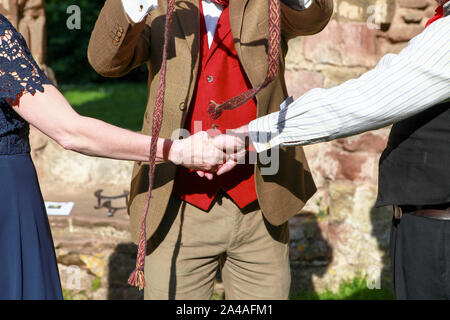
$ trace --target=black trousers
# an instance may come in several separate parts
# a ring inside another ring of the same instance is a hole
[[[394,218],[391,230],[390,251],[394,280],[395,293],[397,299],[450,299],[450,221],[439,220],[428,218],[415,216],[404,212],[402,219],[398,220]]]

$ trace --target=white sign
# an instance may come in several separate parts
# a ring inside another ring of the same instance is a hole
[[[74,206],[74,202],[45,202],[45,204],[46,210],[48,215],[57,216],[69,216]]]

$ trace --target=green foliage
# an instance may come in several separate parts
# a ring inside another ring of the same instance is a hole
[[[104,82],[105,79],[96,73],[89,64],[87,57],[87,50],[90,37],[99,13],[104,4],[104,0],[46,0],[47,32],[47,63],[55,72],[58,83],[77,83]],[[81,29],[69,30],[66,25],[66,21],[71,16],[67,12],[67,7],[76,4],[81,8]],[[147,77],[145,66],[141,66],[132,72],[123,79],[117,79],[112,81],[140,81],[145,82]]]
[[[142,127],[142,123],[145,110],[147,95],[147,87],[145,83],[113,83],[105,84],[85,85],[63,85],[59,88],[69,102],[79,114],[99,119],[112,124],[135,131],[139,131]]]
[[[224,295],[219,293],[215,291],[214,291],[213,295],[212,300],[224,300]]]
[[[102,283],[101,278],[97,278],[99,277],[92,279],[91,286],[93,292],[94,290],[94,292],[101,288]]]
[[[296,293],[291,296],[291,300],[390,300],[394,299],[391,288],[369,289],[367,285],[367,279],[364,277],[356,277],[352,280],[345,281],[340,284],[337,292],[333,292],[328,289],[322,292],[317,293],[315,292],[304,292]]]
[[[66,300],[74,300],[74,295],[72,291],[67,289],[62,289],[63,293],[63,299]]]
[[[320,221],[321,221],[326,217],[329,215],[329,208],[326,204],[323,208],[322,205],[323,197],[319,197],[316,202],[316,203],[319,208],[319,210],[317,214],[319,222]]]

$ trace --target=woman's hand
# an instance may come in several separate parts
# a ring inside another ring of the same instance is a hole
[[[21,97],[18,105],[14,106],[15,111],[31,124],[56,141],[66,149],[78,152],[86,155],[104,157],[116,159],[138,161],[148,161],[151,139],[152,137],[116,127],[96,119],[81,116],[74,111],[59,91],[53,86],[45,85],[45,93],[38,92],[34,95],[26,94]],[[182,165],[191,169],[207,172],[204,176],[211,180],[214,172],[220,169],[229,158],[224,151],[215,147],[212,136],[206,132],[199,132],[186,139],[171,141],[173,140],[158,138],[156,162],[170,161],[178,165]]]

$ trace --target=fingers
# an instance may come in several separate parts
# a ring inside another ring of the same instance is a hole
[[[215,173],[219,176],[231,171],[238,163],[232,159],[229,159],[224,165],[220,167],[218,171]]]
[[[214,178],[214,174],[212,173],[205,173],[205,177],[209,180],[213,180]]]
[[[202,178],[207,178],[209,180],[213,180],[214,176],[214,174],[209,172],[200,171],[196,171],[197,175],[198,175]]]
[[[218,130],[209,130],[208,134],[212,143],[211,147],[215,148],[218,153],[218,157],[222,157],[217,160],[217,166],[211,170],[206,170],[202,176],[212,180],[214,176],[213,172],[215,171],[217,175],[221,175],[226,173],[232,170],[239,162],[244,157],[246,153],[244,140],[242,140],[240,134],[223,134]]]
[[[233,153],[240,149],[241,144],[238,138],[234,136],[232,136],[228,134],[223,134],[216,136],[212,139],[215,147],[228,153]]]
[[[190,169],[196,170],[197,175],[202,178],[206,178],[210,180],[214,180],[215,172],[220,175],[230,171],[243,160],[245,161],[245,156],[247,152],[245,145],[242,141],[241,137],[234,135],[222,135],[219,130],[210,130],[207,132],[203,131],[193,135],[184,143],[183,156],[184,160],[182,165]]]
[[[213,143],[216,148],[223,150],[228,153],[236,153],[242,150],[246,149],[248,137],[240,133],[232,132],[234,131],[230,131],[225,134],[218,135],[213,137]]]
[[[196,171],[196,172],[199,176],[203,178],[204,176],[205,178],[205,172],[203,171]]]
[[[208,172],[216,172],[222,165],[228,161],[230,157],[224,152],[223,151],[216,148],[212,145],[208,145],[204,147],[208,150],[205,157],[204,162],[205,163],[203,172],[207,173]]]

